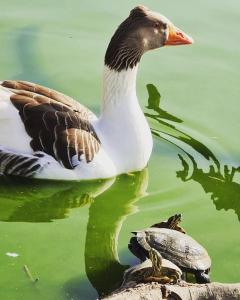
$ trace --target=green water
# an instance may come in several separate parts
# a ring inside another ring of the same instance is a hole
[[[8,300],[33,299],[59,300],[64,299],[95,299],[98,293],[105,293],[119,284],[124,269],[135,261],[127,246],[131,231],[145,227],[178,212],[183,213],[183,225],[187,232],[204,245],[212,258],[212,269],[211,276],[213,281],[240,282],[240,241],[239,228],[240,213],[239,132],[240,98],[239,72],[240,66],[239,19],[240,4],[238,0],[169,1],[146,0],[144,4],[157,11],[162,12],[195,38],[195,44],[190,47],[175,47],[162,49],[145,55],[141,64],[138,81],[138,94],[145,112],[148,116],[155,138],[154,150],[148,168],[140,173],[125,175],[113,180],[84,183],[44,182],[0,179],[0,299]],[[0,79],[16,78],[37,82],[57,89],[75,97],[95,111],[99,111],[103,57],[109,38],[118,24],[138,2],[123,0],[119,10],[119,2],[104,0],[100,2],[82,1],[20,1],[13,0],[1,2],[0,19]],[[152,82],[162,94],[160,108],[152,103],[159,100],[154,87],[150,87],[151,99],[149,108],[144,108],[149,103],[146,85]],[[38,283],[33,283],[23,270],[25,264],[35,278],[39,278]],[[18,253],[17,257],[8,256],[7,253]]]

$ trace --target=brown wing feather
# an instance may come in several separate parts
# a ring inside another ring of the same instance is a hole
[[[32,95],[33,92],[37,97],[41,95],[48,99],[52,101],[54,100],[59,103],[77,112],[81,115],[82,118],[86,118],[88,119],[93,117],[94,115],[91,111],[81,104],[70,97],[64,94],[46,87],[29,82],[25,81],[23,81],[6,80],[2,84],[2,86],[7,88],[11,90],[15,93],[20,93],[26,95]]]
[[[87,109],[79,103],[71,98],[53,90],[32,83],[21,81],[4,81],[1,85],[13,92],[10,98],[13,104],[18,110],[28,135],[32,138],[31,145],[34,151],[43,151],[54,157],[66,168],[73,169],[76,165],[76,160],[72,161],[74,156],[80,161],[83,154],[87,162],[92,161],[95,154],[99,151],[100,143],[95,131],[89,120],[93,114]]]

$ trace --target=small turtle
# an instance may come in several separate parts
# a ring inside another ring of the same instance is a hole
[[[186,233],[184,229],[183,228],[179,226],[180,221],[181,223],[182,218],[182,214],[176,214],[172,216],[168,219],[168,220],[157,223],[151,226],[151,227],[162,228],[167,228],[179,231],[183,233]]]
[[[195,275],[196,281],[198,283],[206,283],[210,282],[209,273],[211,265],[211,260],[206,250],[196,241],[188,235],[176,230],[165,228],[152,227],[137,231],[132,233],[136,235],[130,239],[129,250],[142,261],[144,261],[149,257],[148,253],[149,251],[141,241],[142,239],[142,235],[145,234],[147,243],[152,247],[158,251],[165,259],[169,260],[175,264],[183,271],[186,273],[190,273]]]
[[[162,258],[161,254],[155,249],[150,247],[146,240],[146,235],[143,233],[139,235],[139,243],[148,251],[149,259],[145,260],[145,261],[126,270],[124,273],[123,283],[122,286],[127,286],[132,284],[130,283],[149,282],[157,282],[165,284],[170,283],[175,284],[180,280],[182,275],[182,271],[174,264],[168,260]]]

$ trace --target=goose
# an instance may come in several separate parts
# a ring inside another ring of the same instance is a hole
[[[6,80],[0,82],[0,174],[54,180],[85,180],[110,178],[120,174],[142,170],[147,166],[152,150],[153,142],[149,126],[140,107],[136,93],[136,80],[139,63],[143,54],[148,51],[166,46],[193,44],[193,39],[177,27],[164,16],[145,7],[140,5],[131,10],[130,14],[119,26],[110,41],[105,56],[103,78],[102,110],[99,118],[87,108],[72,98],[49,88],[33,83],[17,80]]]

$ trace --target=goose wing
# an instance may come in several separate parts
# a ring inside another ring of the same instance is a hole
[[[0,84],[12,92],[10,99],[12,103],[18,111],[27,133],[32,139],[30,145],[34,151],[42,151],[52,156],[66,168],[73,169],[83,158],[88,163],[92,161],[95,154],[99,151],[101,143],[90,121],[96,117],[92,112],[70,97],[56,91],[33,83],[22,81],[5,81]]]

